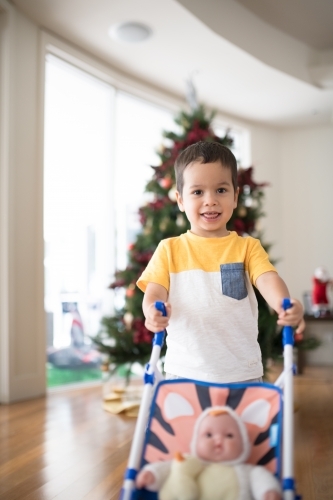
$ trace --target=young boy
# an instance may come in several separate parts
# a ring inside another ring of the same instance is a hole
[[[167,349],[164,367],[168,378],[180,377],[213,382],[225,383],[260,380],[263,374],[260,348],[257,341],[258,331],[258,306],[252,284],[256,287],[271,307],[278,313],[278,325],[299,325],[295,333],[300,334],[304,331],[303,309],[299,300],[291,299],[292,307],[285,312],[282,308],[282,299],[290,296],[287,287],[270,262],[267,254],[258,240],[249,236],[243,237],[227,230],[226,226],[237,204],[238,195],[236,158],[228,148],[218,143],[201,141],[186,148],[178,157],[175,164],[178,206],[186,215],[192,228],[181,236],[161,241],[147,267],[137,282],[138,287],[144,292],[143,309],[146,320],[145,325],[153,333],[167,328]],[[168,316],[164,317],[154,306],[156,301],[165,302]]]

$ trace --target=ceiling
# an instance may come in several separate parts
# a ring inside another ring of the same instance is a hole
[[[186,90],[186,80],[192,75],[199,101],[226,114],[277,126],[291,126],[325,124],[332,124],[333,108],[333,0],[204,0],[101,0],[10,0],[18,9],[40,26],[96,56],[120,70],[178,97],[184,97]],[[138,21],[147,24],[154,31],[151,38],[138,44],[120,43],[108,37],[108,27],[124,21]]]
[[[332,0],[281,0],[277,1],[275,0],[236,0],[241,4],[248,9],[254,14],[269,24],[312,47],[319,50],[333,49],[333,4]]]

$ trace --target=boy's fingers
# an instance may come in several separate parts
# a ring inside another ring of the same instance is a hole
[[[300,302],[296,299],[290,299],[291,305],[291,307],[287,309],[281,309],[281,313],[283,311],[284,313],[289,314],[295,313],[297,310],[302,311],[303,311],[303,308]]]
[[[295,334],[299,335],[301,337],[305,329],[306,324],[305,323],[304,319],[302,318],[298,323],[297,328],[296,326]],[[277,322],[278,325],[283,326],[294,326],[296,323],[297,325],[297,320],[293,321],[289,318],[285,319],[279,319]],[[298,341],[300,339],[299,337]]]
[[[167,302],[164,303],[166,309],[167,315],[167,317],[169,317],[171,313],[171,304]]]
[[[166,317],[159,317],[155,319],[153,318],[147,318],[145,322],[145,325],[148,330],[153,332],[155,333],[165,329],[168,325],[168,318]]]
[[[298,335],[302,335],[303,331],[304,332],[306,324],[304,318],[302,318],[296,329],[295,333]]]

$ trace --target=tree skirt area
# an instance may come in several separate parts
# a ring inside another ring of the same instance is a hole
[[[115,386],[111,389],[109,393],[105,394],[103,400],[103,409],[113,414],[121,414],[130,417],[137,417],[142,397],[143,389],[143,385],[141,384],[139,385],[130,385],[126,387],[119,386]]]

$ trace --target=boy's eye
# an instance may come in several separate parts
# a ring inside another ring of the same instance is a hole
[[[233,433],[227,433],[226,437],[229,438],[233,438],[234,437]]]
[[[206,435],[206,437],[211,438],[209,437],[213,437],[212,436],[211,432],[207,432]]]
[[[224,188],[220,188],[216,191],[219,193],[225,193],[226,191],[226,189]]]
[[[202,190],[196,190],[192,193],[195,195],[199,195],[202,194]]]

